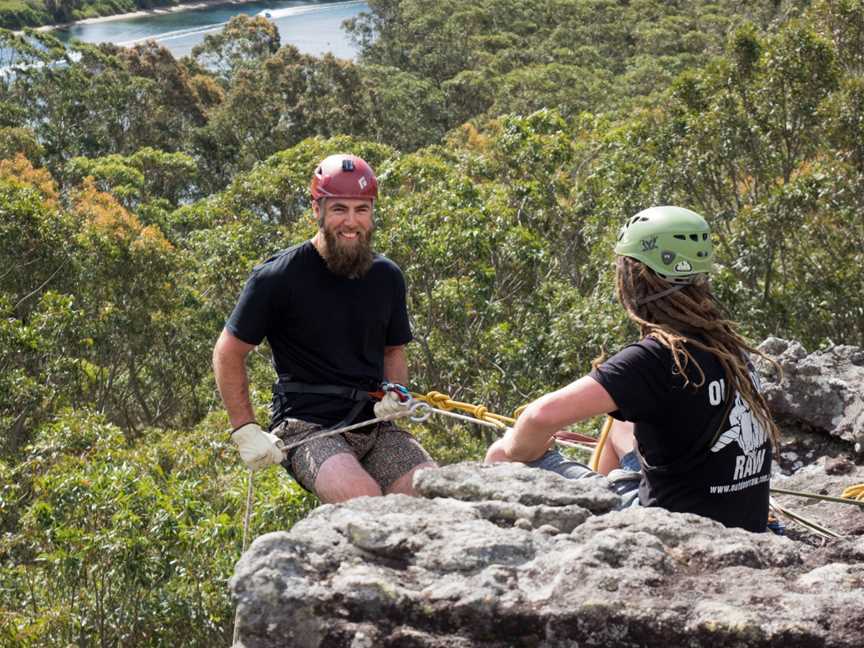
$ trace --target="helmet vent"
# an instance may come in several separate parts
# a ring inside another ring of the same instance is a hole
[[[707,240],[708,238],[708,233],[703,233],[702,236],[702,240]]]
[[[639,220],[641,222],[648,222],[650,218],[642,216],[644,217],[640,217]]]
[[[691,234],[690,237],[691,240],[697,242],[698,242],[699,238],[699,235],[697,234]]]
[[[354,171],[354,162],[350,158],[342,159],[342,171],[349,172]]]
[[[686,236],[682,234],[677,234],[673,236],[675,237],[673,238],[680,240],[686,240]]]

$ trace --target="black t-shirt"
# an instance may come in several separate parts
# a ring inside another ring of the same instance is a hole
[[[591,376],[605,388],[619,408],[610,414],[616,419],[633,422],[638,450],[643,462],[643,477],[640,486],[640,502],[645,506],[657,505],[672,511],[696,513],[719,521],[727,526],[741,527],[753,531],[764,531],[766,526],[772,456],[768,435],[736,390],[727,401],[727,383],[722,366],[716,356],[690,345],[686,347],[705,374],[705,381],[699,388],[692,387],[700,378],[697,368],[691,364],[684,369],[692,384],[686,386],[673,361],[671,351],[651,336],[628,346],[591,372]],[[758,388],[758,378],[751,367],[751,378]]]
[[[372,391],[377,390],[383,378],[384,346],[401,346],[412,340],[406,305],[406,288],[402,272],[396,264],[381,255],[375,255],[371,268],[362,278],[350,279],[336,275],[330,271],[310,240],[279,253],[255,268],[245,286],[225,328],[245,343],[258,345],[265,337],[271,346],[275,369],[283,380],[321,385],[337,385]],[[308,394],[286,394],[273,415],[281,419],[288,416],[326,425],[336,424],[348,414],[355,402],[339,397]],[[359,421],[372,415],[371,404],[355,419]]]

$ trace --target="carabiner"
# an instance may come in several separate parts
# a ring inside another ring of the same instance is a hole
[[[424,422],[432,413],[432,409],[430,405],[422,401],[419,400],[410,406],[409,411],[410,412],[409,417],[411,421],[417,423]]]

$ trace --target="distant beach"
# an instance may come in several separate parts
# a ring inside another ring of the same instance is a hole
[[[90,18],[64,23],[40,26],[36,31],[48,31],[56,29],[64,29],[75,25],[94,24],[139,17],[169,14],[202,9],[220,5],[240,5],[253,3],[259,0],[196,0],[193,2],[183,3],[175,5],[160,7],[132,12]]]

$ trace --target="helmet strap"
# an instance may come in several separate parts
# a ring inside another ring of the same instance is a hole
[[[690,284],[675,284],[669,288],[658,293],[656,293],[647,297],[636,301],[637,305],[641,305],[655,301],[678,291]]]

